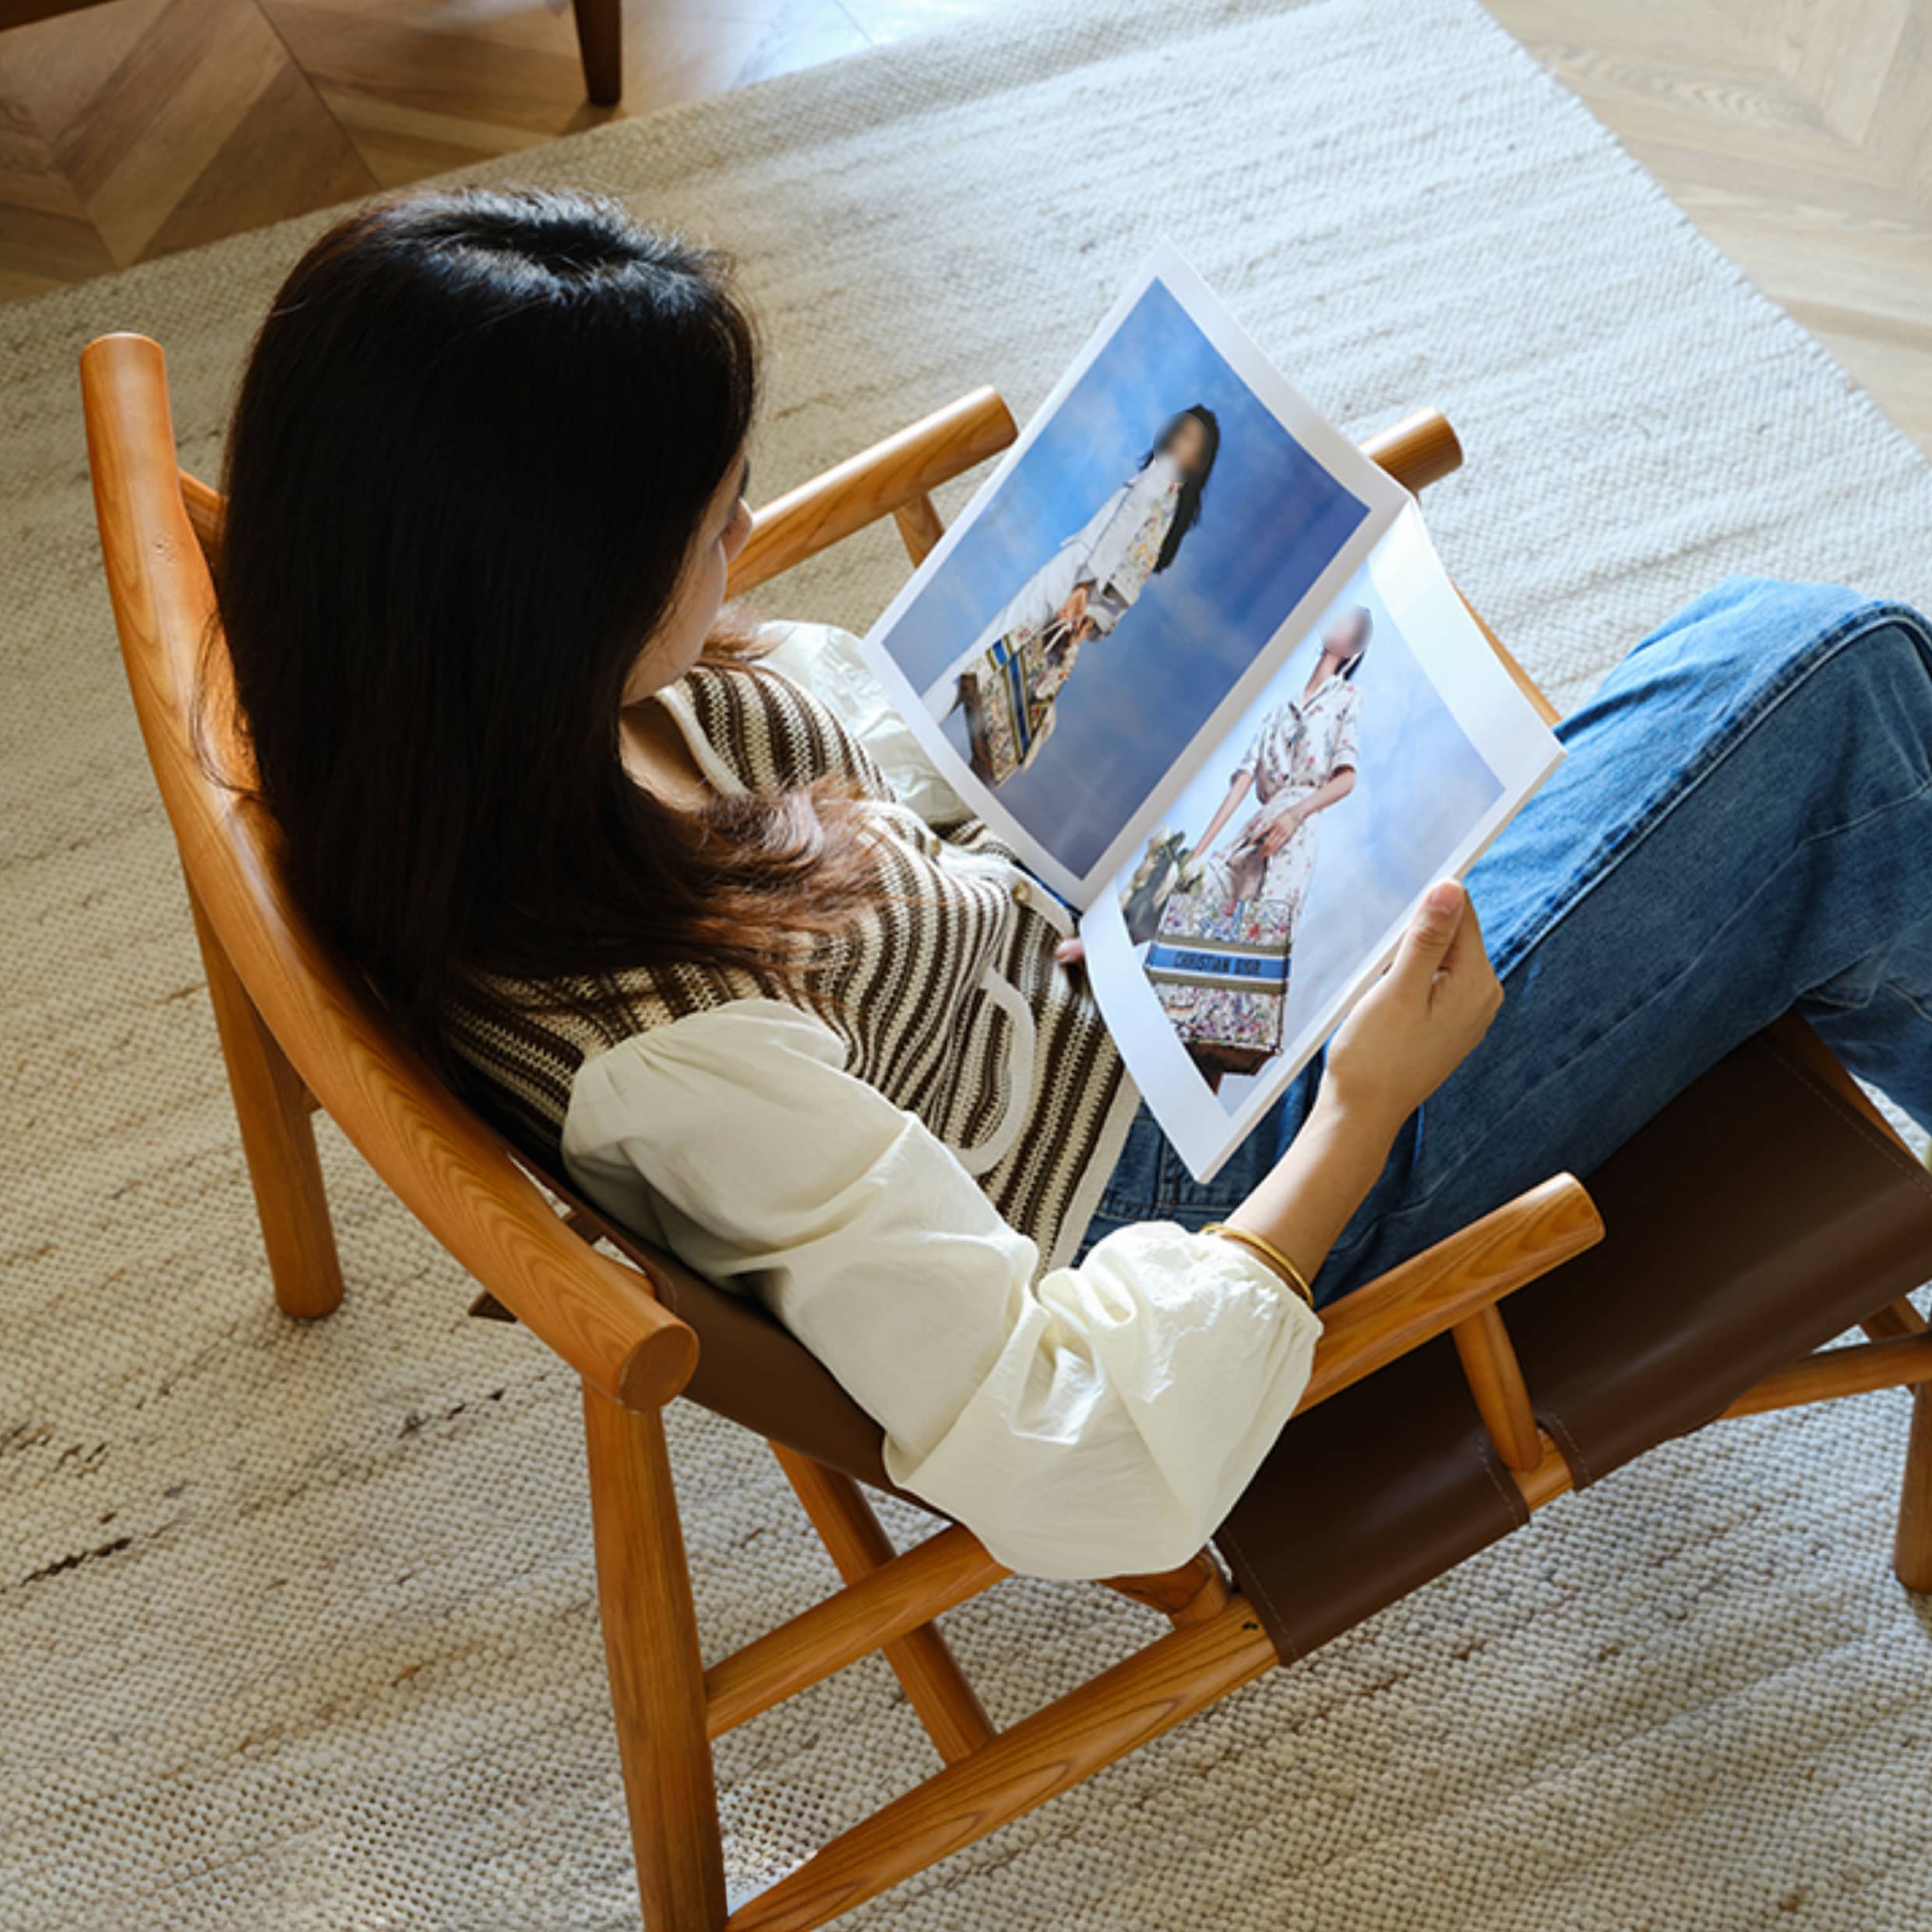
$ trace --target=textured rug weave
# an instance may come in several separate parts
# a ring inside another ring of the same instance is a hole
[[[89,517],[73,358],[97,331],[138,327],[168,346],[185,452],[206,474],[249,333],[309,220],[0,312],[4,1105],[0,1216],[0,1924],[9,1931],[619,1927],[636,1921],[598,1636],[574,1387],[527,1334],[465,1320],[466,1285],[332,1137],[327,1151],[349,1288],[337,1317],[299,1328],[273,1310],[179,882],[122,687]],[[759,485],[776,490],[983,379],[1030,407],[1146,247],[1170,234],[1324,408],[1364,433],[1425,401],[1452,413],[1471,463],[1430,500],[1437,539],[1472,596],[1560,700],[1573,701],[1650,622],[1730,569],[1830,576],[1932,601],[1932,474],[1803,333],[1750,292],[1581,110],[1465,0],[1336,0],[1303,6],[1112,0],[917,43],[599,133],[487,170],[487,178],[593,185],[733,247],[774,352]],[[1932,1620],[1885,1564],[1906,1404],[1889,1393],[1686,1441],[1542,1517],[1528,1533],[854,1919],[908,1932],[1135,1932],[1200,1923],[1341,1932],[1626,1932],[1924,1926]],[[742,1897],[934,1761],[876,1659],[726,1740],[721,1792],[735,1891]],[[711,1652],[801,1607],[832,1579],[756,1444],[680,1411],[673,1440]],[[1159,1628],[1145,1613],[1088,1589],[1015,1585],[948,1620],[997,1718],[1007,1722]],[[863,623],[903,568],[886,537],[792,580],[776,608]]]

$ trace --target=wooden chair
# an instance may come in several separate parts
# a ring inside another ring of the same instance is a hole
[[[203,547],[219,541],[220,499],[178,468],[160,349],[125,334],[95,341],[82,358],[86,420],[103,554],[140,725],[178,844],[277,1299],[292,1317],[326,1316],[343,1290],[311,1123],[325,1109],[393,1192],[481,1285],[481,1310],[511,1313],[573,1368],[582,1384],[600,1605],[645,1925],[656,1932],[804,1932],[978,1839],[1516,1527],[1536,1507],[1663,1437],[1716,1416],[1932,1380],[1932,1337],[1902,1294],[1932,1267],[1932,1194],[1923,1172],[1816,1041],[1789,1023],[1708,1074],[1595,1179],[1610,1233],[1579,1183],[1560,1175],[1333,1307],[1299,1415],[1218,1539],[1235,1581],[1209,1550],[1173,1573],[1108,1584],[1163,1613],[1169,1626],[1137,1653],[996,1733],[948,1650],[936,1620],[1005,1574],[967,1528],[948,1525],[896,1553],[865,1499],[863,1485],[886,1489],[876,1428],[776,1323],[601,1221],[552,1174],[541,1189],[502,1140],[436,1081],[290,905],[277,873],[275,829],[248,796],[210,781],[192,740],[199,717],[220,764],[245,774],[245,753],[227,732],[224,658],[196,685],[214,605]],[[710,1740],[874,1650],[884,1652],[932,1739],[941,1768],[733,1913],[727,1909]],[[682,1392],[768,1439],[845,1586],[735,1653],[703,1663],[661,1413]],[[1007,444],[1015,432],[999,397],[982,389],[767,507],[737,563],[740,592],[889,513],[917,559],[941,531],[929,492]],[[1920,1387],[1899,1529],[1898,1571],[1915,1588],[1932,1586],[1932,1421]],[[1461,453],[1441,417],[1423,414],[1365,446],[1412,488],[1453,469]],[[1806,1352],[1861,1317],[1874,1339],[1819,1356]]]

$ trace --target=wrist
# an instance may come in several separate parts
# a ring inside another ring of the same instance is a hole
[[[1379,1119],[1340,1105],[1334,1095],[1319,1096],[1289,1148],[1261,1184],[1225,1219],[1226,1228],[1261,1236],[1290,1259],[1303,1281],[1313,1282],[1332,1246],[1374,1185],[1386,1161],[1393,1134]]]
[[[1377,1174],[1387,1160],[1399,1131],[1412,1109],[1399,1106],[1384,1097],[1352,1088],[1325,1068],[1303,1132],[1315,1131],[1324,1139],[1357,1152],[1364,1160],[1371,1161]]]

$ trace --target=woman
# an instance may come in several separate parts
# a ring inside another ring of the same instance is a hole
[[[1320,816],[1355,789],[1360,703],[1355,679],[1373,630],[1370,612],[1355,605],[1329,629],[1300,697],[1284,701],[1264,717],[1166,907],[1144,968],[1169,1019],[1211,1084],[1231,1073],[1252,1074],[1280,1048],[1296,929],[1313,876],[1320,840]],[[1225,853],[1212,851],[1217,838],[1251,790],[1260,803]]]
[[[998,781],[1034,754],[1051,731],[1052,702],[1070,675],[1086,641],[1109,633],[1137,599],[1150,578],[1169,569],[1201,514],[1202,499],[1219,450],[1219,425],[1211,409],[1196,404],[1169,419],[1132,476],[1109,495],[1081,531],[1069,538],[997,613],[971,645],[926,691],[927,708],[940,719],[964,700],[971,707],[989,706],[1010,682],[1019,743],[1010,760],[994,758],[983,775]]]
[[[893,1477],[971,1525],[1007,1564],[1056,1576],[1152,1571],[1184,1560],[1217,1525],[1296,1406],[1320,1323],[1294,1284],[1310,1276],[1326,1301],[1560,1167],[1586,1172],[1727,1048],[1796,1003],[1853,1066],[1932,1123],[1932,638],[1911,612],[1816,587],[1727,586],[1650,637],[1564,730],[1571,755],[1474,874],[1511,1017],[1483,1041],[1502,995],[1461,889],[1433,887],[1393,966],[1213,1186],[1191,1187],[1136,1102],[1077,971],[1066,912],[977,824],[934,830],[899,801],[852,728],[716,627],[727,569],[749,525],[741,495],[756,378],[753,339],[718,263],[573,197],[477,193],[422,196],[355,214],[316,245],[285,284],[256,345],[231,429],[219,598],[264,801],[282,827],[289,887],[434,1060],[637,1231],[772,1308],[882,1424]]]

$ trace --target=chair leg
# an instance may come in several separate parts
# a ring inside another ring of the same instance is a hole
[[[1912,1390],[1913,1415],[1899,1509],[1894,1555],[1894,1572],[1909,1589],[1932,1593],[1932,1384],[1920,1384]],[[1874,1341],[1888,1341],[1925,1333],[1929,1324],[1909,1299],[1902,1298],[1867,1319],[1862,1326]]]
[[[190,902],[277,1301],[286,1314],[312,1320],[332,1313],[343,1298],[342,1276],[314,1137],[310,1100],[303,1084],[262,1018],[191,888]]]
[[[728,1903],[695,1612],[661,1412],[628,1410],[586,1383],[583,1394],[600,1609],[645,1932],[719,1932],[728,1918]]]
[[[1103,1580],[1105,1587],[1165,1614],[1177,1627],[1208,1620],[1225,1607],[1231,1594],[1226,1578],[1211,1549],[1204,1549],[1186,1564],[1167,1573],[1119,1576]]]
[[[588,99],[594,105],[610,106],[619,102],[622,91],[622,0],[572,0]]]
[[[1895,1573],[1909,1589],[1932,1593],[1932,1384],[1921,1384],[1913,1391],[1913,1416],[1898,1518],[1894,1558]]]
[[[1923,1332],[1928,1325],[1909,1298],[1902,1298],[1877,1312],[1862,1324],[1864,1334],[1873,1341],[1892,1339]]]
[[[1274,1667],[1279,1656],[1252,1609],[1238,1597],[1206,1621],[1165,1633],[1151,1645],[1021,1720],[965,1763],[947,1767],[841,1834],[734,1914],[731,1932],[809,1932],[1057,1796]]]
[[[883,1652],[944,1762],[958,1762],[995,1736],[993,1727],[938,1628],[929,1624],[883,1646]],[[891,1560],[895,1549],[855,1481],[774,1442],[770,1446],[843,1579],[849,1585]]]

